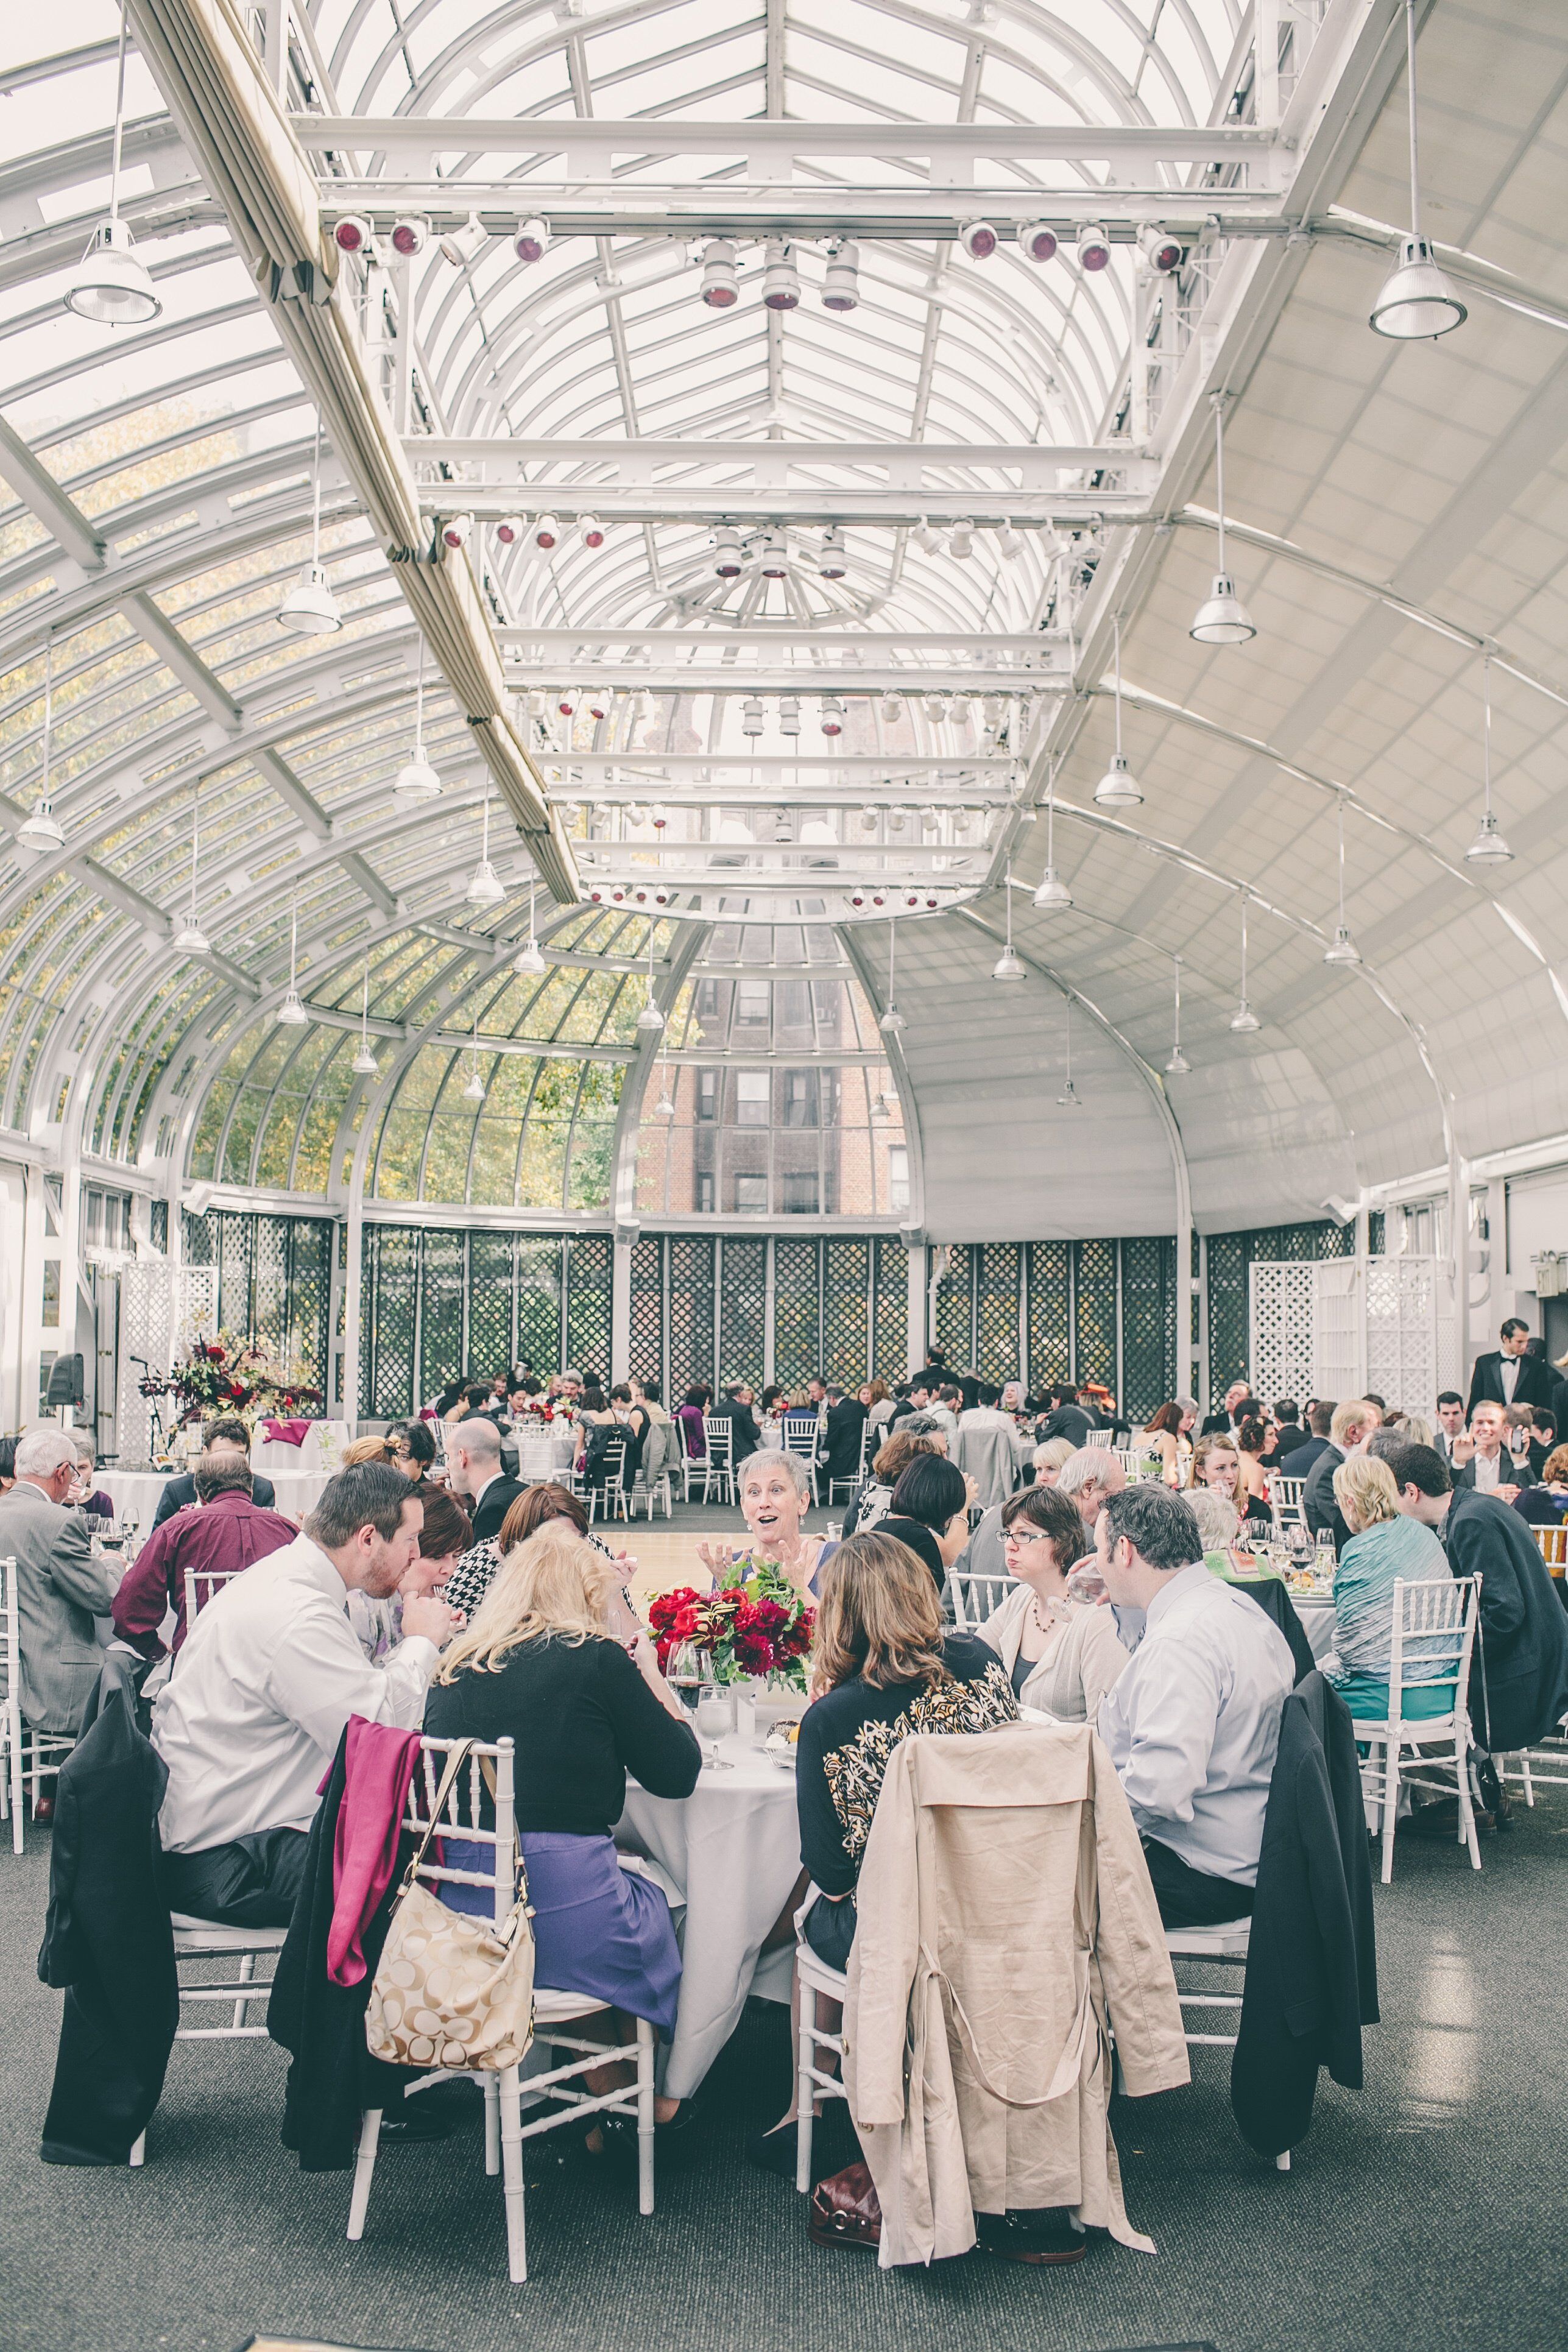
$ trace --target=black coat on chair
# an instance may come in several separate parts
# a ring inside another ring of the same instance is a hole
[[[1344,1701],[1315,1670],[1286,1699],[1268,1802],[1253,1910],[1240,2023],[1232,2065],[1231,2105],[1241,2134],[1257,2152],[1270,2158],[1299,2144],[1310,2128],[1320,2067],[1343,2087],[1359,2089],[1363,2082],[1362,2027],[1379,2020],[1371,1872],[1358,1760],[1350,1713]]]
[[[1476,1740],[1493,1754],[1513,1753],[1552,1733],[1568,1712],[1568,1622],[1531,1529],[1521,1515],[1491,1496],[1457,1486],[1443,1530],[1450,1570],[1457,1578],[1479,1574],[1479,1622],[1470,1671],[1468,1706]]]
[[[858,1399],[847,1398],[829,1407],[826,1418],[826,1475],[829,1482],[857,1481],[859,1475],[861,1434],[868,1419],[868,1410]]]
[[[54,2079],[41,2141],[44,2162],[84,2166],[124,2164],[157,2105],[178,2021],[179,2000],[170,1911],[162,1889],[158,1817],[167,1781],[166,1769],[137,1725],[135,1658],[111,1648],[88,1706],[81,1738],[59,1770],[50,1865],[50,1895],[37,1970],[43,1982],[67,1991]]]

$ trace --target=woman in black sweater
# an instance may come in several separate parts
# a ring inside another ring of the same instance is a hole
[[[611,1833],[624,1809],[627,1770],[653,1795],[683,1799],[695,1789],[701,1765],[700,1747],[644,1634],[629,1651],[605,1629],[605,1617],[619,1593],[622,1570],[565,1523],[551,1519],[506,1558],[469,1624],[447,1651],[426,1701],[424,1727],[433,1737],[515,1740],[515,1811],[532,1906],[536,1981],[542,1987],[582,1992],[649,2021],[668,2039],[676,2018],[681,1964],[666,1897],[650,1881],[621,1870]],[[446,1885],[442,1896],[453,1907],[489,1914],[486,1891]],[[456,1853],[461,1841],[447,1841],[455,1867],[470,1866]],[[673,2114],[675,2102],[659,2102],[660,2120]]]

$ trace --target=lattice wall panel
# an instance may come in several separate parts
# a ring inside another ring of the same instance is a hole
[[[1250,1381],[1258,1399],[1270,1403],[1285,1399],[1300,1402],[1313,1393],[1313,1265],[1309,1263],[1255,1262],[1250,1268]]]
[[[872,1242],[874,1273],[872,1372],[892,1384],[910,1369],[909,1338],[909,1251],[901,1242],[880,1236]]]
[[[934,1338],[945,1349],[949,1370],[955,1373],[970,1368],[973,1358],[973,1258],[978,1255],[966,1244],[953,1244],[948,1249],[946,1268],[937,1283],[934,1317]]]
[[[1023,1250],[1020,1244],[988,1244],[974,1253],[978,1261],[975,1298],[975,1369],[983,1381],[999,1385],[1018,1376],[1021,1360],[1020,1337]]]
[[[824,1323],[822,1371],[826,1379],[857,1388],[867,1378],[869,1356],[870,1249],[868,1241],[831,1239],[822,1244],[825,1259],[823,1279]]]
[[[562,1368],[561,1246],[557,1237],[529,1234],[517,1237],[517,1361],[529,1363],[541,1377]]]
[[[671,1236],[668,1244],[669,1272],[669,1393],[666,1402],[674,1406],[695,1381],[714,1381],[714,1242],[708,1236]]]
[[[465,1344],[465,1297],[467,1268],[465,1236],[459,1232],[427,1230],[422,1234],[418,1393],[416,1404],[434,1399],[449,1383],[471,1369],[480,1374],[484,1367],[472,1363]]]
[[[469,1235],[468,1361],[477,1377],[488,1379],[512,1361],[513,1301],[516,1277],[514,1236],[486,1231],[476,1231]]]
[[[822,1347],[819,1249],[816,1241],[789,1239],[775,1242],[774,1380],[793,1391],[819,1370]]]
[[[1177,1393],[1175,1355],[1176,1325],[1175,1247],[1172,1238],[1150,1236],[1127,1239],[1121,1245],[1122,1333],[1122,1409],[1134,1426],[1142,1426],[1158,1406]]]
[[[1206,1289],[1209,1393],[1216,1402],[1234,1381],[1247,1377],[1248,1236],[1243,1234],[1210,1235],[1206,1243]]]
[[[603,1382],[610,1379],[613,1244],[608,1234],[577,1234],[566,1254],[567,1272],[566,1353],[575,1369],[595,1372]]]
[[[663,1293],[664,1265],[663,1244],[658,1236],[643,1234],[632,1244],[630,1271],[629,1373],[634,1379],[668,1381],[665,1357]]]
[[[1366,1286],[1366,1388],[1394,1404],[1424,1415],[1431,1412],[1439,1385],[1437,1339],[1437,1267],[1435,1259],[1405,1255],[1372,1259],[1368,1265]]]
[[[1027,1380],[1032,1391],[1038,1394],[1068,1379],[1070,1356],[1070,1244],[1064,1243],[1034,1243],[1026,1248],[1026,1309],[1028,1345]]]
[[[1104,1385],[1114,1394],[1119,1393],[1118,1361],[1118,1244],[1113,1240],[1095,1239],[1076,1244],[1074,1297],[1076,1345],[1074,1378],[1080,1383],[1094,1381]]]
[[[405,1417],[414,1408],[414,1357],[418,1278],[418,1234],[410,1229],[372,1226],[365,1229],[363,1288],[364,1331],[362,1357],[360,1412],[364,1417],[384,1421]]]
[[[722,1267],[720,1286],[720,1383],[746,1380],[759,1389],[763,1384],[766,1312],[767,1244],[761,1239],[728,1238],[721,1243]]]

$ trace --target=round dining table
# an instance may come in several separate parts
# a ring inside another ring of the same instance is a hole
[[[625,1811],[615,1833],[619,1848],[654,1862],[685,1898],[680,1932],[683,1969],[675,2033],[664,2057],[662,2089],[672,2098],[693,2094],[736,2026],[749,1994],[789,2001],[794,1941],[763,1957],[762,1946],[792,1893],[801,1868],[794,1770],[773,1762],[746,1738],[734,1735],[704,1745],[731,1769],[706,1764],[692,1796],[683,1800],[658,1799],[629,1780]]]
[[[109,1496],[121,1522],[134,1517],[141,1538],[149,1534],[165,1485],[182,1471],[122,1471],[111,1468],[95,1473],[94,1486]],[[315,1507],[331,1474],[325,1470],[306,1473],[268,1469],[258,1474],[268,1478],[274,1487],[274,1508],[289,1519],[300,1519]]]

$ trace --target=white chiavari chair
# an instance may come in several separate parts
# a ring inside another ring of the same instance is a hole
[[[1382,1843],[1382,1882],[1392,1882],[1395,1821],[1400,1782],[1447,1797],[1458,1793],[1459,1843],[1468,1846],[1473,1869],[1481,1869],[1468,1775],[1470,1732],[1467,1695],[1480,1579],[1444,1577],[1422,1580],[1395,1580],[1394,1586],[1388,1715],[1381,1719],[1352,1717],[1355,1738],[1367,1750],[1361,1775],[1367,1802],[1377,1809]],[[1411,1693],[1436,1685],[1451,1685],[1452,1704],[1441,1716],[1411,1718],[1402,1712]],[[1447,1751],[1453,1760],[1456,1786],[1420,1778],[1410,1767],[1448,1760],[1440,1753],[1428,1756],[1426,1750]],[[1405,1682],[1405,1663],[1419,1667],[1420,1680]]]

